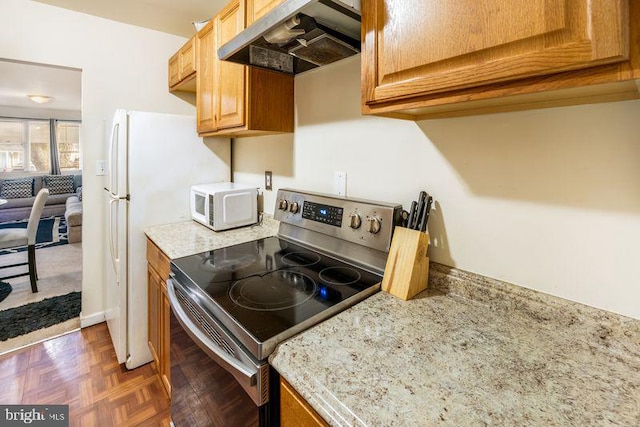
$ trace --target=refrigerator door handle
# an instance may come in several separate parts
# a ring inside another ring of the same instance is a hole
[[[109,203],[109,225],[108,229],[109,237],[109,247],[111,255],[112,264],[116,274],[116,280],[119,285],[120,282],[120,277],[119,264],[120,262],[119,255],[114,245],[113,232],[113,206],[114,202],[119,202],[119,199],[115,198],[110,198]]]
[[[118,136],[120,124],[116,119],[112,126],[112,130],[110,142],[109,147],[108,170],[109,176],[109,191],[112,195],[117,194],[118,190],[118,181],[117,183],[118,175],[117,164],[118,160],[117,156],[118,144],[119,146]],[[115,156],[114,154],[114,150],[116,150]]]

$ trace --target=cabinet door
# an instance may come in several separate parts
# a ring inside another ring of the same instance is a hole
[[[479,86],[491,83],[504,82],[623,61],[628,57],[629,26],[628,22],[629,0],[463,0],[452,2],[432,0],[417,0],[395,1],[372,0],[363,3],[363,101],[368,104]]]
[[[322,427],[328,425],[318,414],[293,388],[288,382],[281,378],[280,383],[280,414],[281,418],[280,423],[281,427]]]
[[[161,280],[156,271],[149,265],[148,270],[148,344],[157,369],[160,370],[159,352],[161,347],[160,342],[160,319],[159,315],[160,311],[160,297],[161,291],[159,287]]]
[[[283,2],[283,0],[247,0],[246,4],[247,10],[247,26],[251,25],[254,22],[260,18],[268,12]]]
[[[170,358],[170,305],[167,293],[166,282],[162,281],[161,285],[159,314],[160,324],[160,354],[159,356],[160,360],[159,373],[162,381],[170,397],[171,395],[171,382],[170,371],[171,367]]]
[[[216,127],[214,85],[216,57],[215,56],[215,41],[214,20],[212,19],[208,24],[197,33],[197,60],[198,64],[196,77],[197,81],[197,129],[200,134],[217,130]]]
[[[168,65],[168,82],[169,88],[173,87],[180,82],[180,65],[179,54],[177,53],[170,58]]]
[[[246,66],[241,65],[226,61],[217,60],[216,71],[216,112],[218,129],[245,126],[245,100]],[[215,19],[216,25],[216,50],[235,36],[244,29],[244,1],[234,0],[225,7]]]
[[[179,50],[180,64],[180,81],[192,75],[196,72],[196,44],[195,37],[193,37]]]

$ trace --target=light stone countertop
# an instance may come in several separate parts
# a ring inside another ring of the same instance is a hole
[[[217,232],[210,229],[194,221],[190,221],[152,226],[145,230],[145,234],[171,259],[178,258],[203,252],[276,235],[278,231],[279,222],[274,220],[272,216],[264,214],[261,222],[255,225]]]
[[[432,262],[428,290],[407,302],[381,292],[328,320],[279,345],[270,358],[271,364],[331,426],[558,426],[640,426],[640,321],[621,316],[437,264]]]

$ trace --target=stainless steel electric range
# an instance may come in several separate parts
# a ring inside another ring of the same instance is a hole
[[[175,426],[278,425],[279,418],[278,375],[268,364],[267,359],[278,343],[361,301],[379,290],[394,226],[401,222],[402,206],[294,190],[279,190],[274,218],[280,221],[278,235],[173,260],[171,264],[171,277],[167,285],[171,309],[171,346],[172,420]]]

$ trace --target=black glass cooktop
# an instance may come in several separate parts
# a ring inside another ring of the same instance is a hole
[[[380,276],[310,250],[276,237],[262,239],[202,253],[173,260],[171,269],[178,281],[195,291],[205,301],[205,306],[212,303],[226,315],[231,318],[259,342],[264,342],[321,313],[379,284]]]

